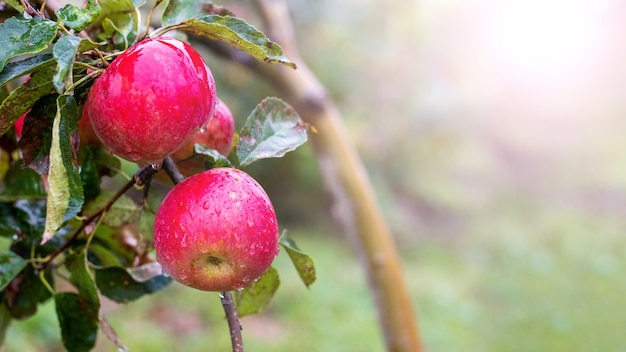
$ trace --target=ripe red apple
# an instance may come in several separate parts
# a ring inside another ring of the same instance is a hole
[[[183,284],[197,289],[209,291],[229,291],[243,288],[258,278],[267,270],[278,253],[278,226],[273,206],[264,190],[253,178],[244,172],[233,168],[214,168],[189,177],[171,189],[164,199],[157,212],[154,225],[154,245],[158,260],[163,268],[163,272]]]
[[[171,155],[173,161],[179,161],[191,158],[194,154],[194,145],[198,144],[208,148],[216,150],[224,156],[228,156],[232,148],[235,130],[235,124],[232,112],[228,107],[221,99],[217,98],[217,102],[213,116],[208,118],[204,127],[199,131],[180,149]]]
[[[215,84],[211,72],[199,54],[188,44],[173,38],[160,37],[145,40],[127,50],[117,57],[94,83],[88,95],[88,113],[93,129],[104,145],[113,153],[123,158],[140,164],[149,163],[157,163],[185,144],[200,128],[206,122],[207,116],[212,116],[216,102]]]

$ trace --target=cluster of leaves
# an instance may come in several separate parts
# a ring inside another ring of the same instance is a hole
[[[88,91],[93,82],[120,53],[147,36],[158,36],[173,31],[182,38],[189,34],[223,42],[262,61],[295,67],[282,53],[281,48],[252,26],[219,7],[202,1],[170,0],[161,15],[161,27],[148,31],[151,14],[160,2],[150,9],[147,22],[141,22],[142,0],[88,0],[84,8],[68,4],[62,8],[53,0],[30,3],[23,0],[4,0],[11,6],[0,9],[0,48],[0,232],[0,237],[5,238],[10,247],[0,253],[0,322],[26,318],[35,314],[40,303],[54,298],[64,344],[68,350],[89,350],[94,346],[99,326],[113,342],[124,348],[99,312],[101,295],[118,302],[126,303],[166,287],[172,280],[164,275],[151,250],[151,235],[154,212],[143,198],[138,201],[123,190],[116,192],[103,186],[103,179],[118,174],[121,162],[98,145],[81,145],[78,124]],[[306,142],[306,127],[292,108],[278,98],[268,98],[261,102],[251,114],[239,134],[238,144],[230,159],[197,145],[195,151],[211,165],[243,167],[259,159],[281,156]],[[256,313],[268,303],[279,284],[278,274],[272,267],[261,279],[235,294],[239,315]],[[307,286],[316,280],[312,262],[284,232],[280,240]],[[18,139],[13,131],[13,124],[25,115],[23,135]],[[0,324],[0,339],[4,337],[7,324]]]

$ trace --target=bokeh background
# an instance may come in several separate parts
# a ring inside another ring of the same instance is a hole
[[[425,345],[429,351],[622,351],[626,349],[626,175],[626,20],[626,4],[617,0],[472,0],[364,2],[360,1],[290,0],[301,53],[336,101],[366,166],[396,240]],[[272,304],[260,315],[243,318],[245,344],[249,351],[383,351],[384,345],[363,271],[328,210],[332,202],[323,185],[310,144],[282,159],[259,162],[248,170],[266,187],[279,213],[281,224],[316,261],[319,280],[308,290],[300,281],[283,252],[276,261],[283,282]],[[217,295],[194,291],[175,284],[165,290],[125,306],[107,303],[105,313],[124,343],[134,351],[228,351],[229,336]],[[263,97],[275,94],[270,87],[245,70],[207,55],[223,99],[231,106],[240,127],[248,114]],[[53,305],[47,304],[34,319],[11,325],[3,351],[60,350]],[[246,2],[224,3],[249,21],[260,25]],[[102,335],[98,344],[98,351],[116,350]]]

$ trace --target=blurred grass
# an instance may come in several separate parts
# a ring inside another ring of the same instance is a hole
[[[424,341],[430,351],[617,351],[626,349],[626,340],[622,331],[626,318],[621,309],[626,303],[626,281],[621,274],[626,266],[625,240],[619,223],[566,208],[547,207],[521,199],[506,199],[508,208],[498,208],[499,216],[475,216],[467,223],[468,232],[455,239],[431,240],[416,246],[401,246],[408,285],[415,302]],[[249,351],[380,351],[385,349],[378,328],[374,307],[363,276],[354,256],[340,238],[295,229],[292,233],[302,248],[316,259],[319,280],[308,290],[301,283],[285,254],[281,254],[275,263],[281,275],[281,286],[273,303],[262,314],[243,318],[245,345]],[[105,314],[125,344],[133,351],[228,351],[230,347],[228,332],[217,294],[197,291],[174,284],[165,290],[127,305],[105,304]],[[9,330],[4,351],[58,351],[58,329],[52,305],[47,304],[34,319],[14,323]],[[97,351],[115,351],[115,346],[100,333]],[[478,211],[489,213],[497,210],[488,207]]]

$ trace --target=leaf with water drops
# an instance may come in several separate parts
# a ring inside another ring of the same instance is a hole
[[[300,250],[293,239],[288,234],[286,230],[280,235],[279,243],[284,247],[293,263],[301,279],[308,288],[316,279],[316,273],[314,263],[311,257]]]
[[[266,273],[262,275],[259,279],[243,289],[235,292],[234,297],[238,314],[241,316],[249,315],[257,313],[261,311],[269,304],[280,284],[280,281],[278,273],[276,269],[271,266]]]
[[[277,98],[269,97],[260,102],[250,115],[239,135],[239,140],[236,151],[241,167],[247,166],[258,159],[283,157],[287,152],[292,151],[307,141],[307,127],[293,108],[283,101]]]

